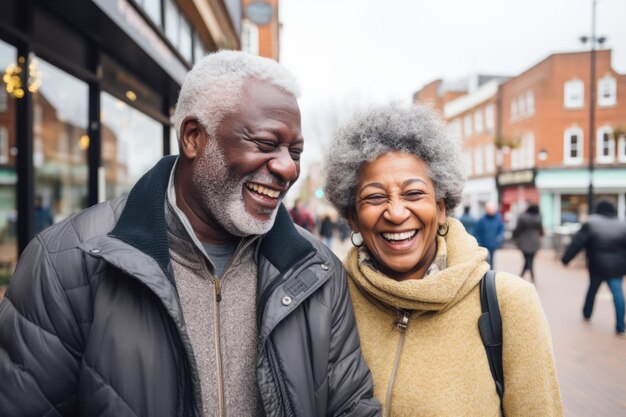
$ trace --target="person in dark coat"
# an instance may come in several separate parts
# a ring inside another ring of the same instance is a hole
[[[474,235],[474,232],[477,221],[474,217],[470,215],[470,207],[465,205],[463,214],[459,219],[459,220],[463,225],[466,230],[469,234]]]
[[[333,237],[335,226],[335,224],[329,215],[325,215],[320,224],[319,229],[320,235],[325,243],[329,248],[332,248]]]
[[[536,252],[540,249],[541,237],[544,235],[541,217],[538,206],[533,204],[529,206],[525,212],[520,215],[513,233],[514,240],[524,257],[524,265],[519,277],[523,277],[526,271],[530,272],[532,282],[536,281],[533,266],[533,262]]]
[[[626,338],[625,327],[625,303],[622,288],[622,278],[626,273],[626,222],[617,219],[614,205],[607,201],[599,201],[595,212],[574,236],[562,258],[563,265],[567,265],[582,248],[586,250],[587,260],[590,282],[583,308],[583,316],[586,321],[591,319],[596,294],[602,282],[606,281],[612,294],[615,308],[616,320],[616,334]]]
[[[479,220],[474,230],[474,235],[477,240],[479,245],[487,249],[489,253],[489,260],[490,268],[494,269],[494,261],[495,251],[502,246],[504,238],[504,223],[499,213],[497,213],[497,207],[493,202],[488,202],[485,207],[486,212]]]

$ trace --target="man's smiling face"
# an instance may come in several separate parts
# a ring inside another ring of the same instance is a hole
[[[206,146],[193,164],[193,176],[192,181],[195,198],[208,216],[213,219],[230,234],[240,236],[266,233],[271,229],[280,203],[289,188],[298,178],[300,171],[300,155],[303,149],[299,107],[294,96],[266,82],[250,79],[243,85],[241,100],[237,110],[225,116],[216,129],[214,137],[208,137]]]

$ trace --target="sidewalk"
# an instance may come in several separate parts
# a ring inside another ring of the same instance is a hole
[[[538,252],[535,263],[536,287],[551,328],[558,374],[563,402],[565,417],[626,416],[626,339],[621,339],[615,336],[615,321],[612,297],[607,286],[603,284],[597,296],[591,321],[586,323],[582,319],[582,305],[587,288],[588,278],[586,268],[582,262],[575,262],[564,268],[551,250]],[[523,263],[522,255],[516,249],[503,249],[495,253],[495,269],[519,274]]]

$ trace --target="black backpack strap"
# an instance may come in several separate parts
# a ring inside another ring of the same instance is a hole
[[[485,348],[492,376],[495,383],[497,392],[501,400],[504,393],[504,380],[502,362],[502,325],[495,284],[495,271],[489,270],[485,275],[481,281],[480,288],[480,296],[482,312],[478,322],[480,334]]]

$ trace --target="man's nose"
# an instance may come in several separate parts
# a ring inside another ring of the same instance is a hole
[[[407,220],[410,214],[404,203],[398,199],[393,199],[388,202],[388,206],[384,213],[384,218],[389,221],[395,224],[400,224]]]
[[[271,173],[277,175],[284,181],[292,183],[299,177],[299,163],[292,158],[289,150],[285,147],[279,147],[276,155],[268,163],[268,167]]]

